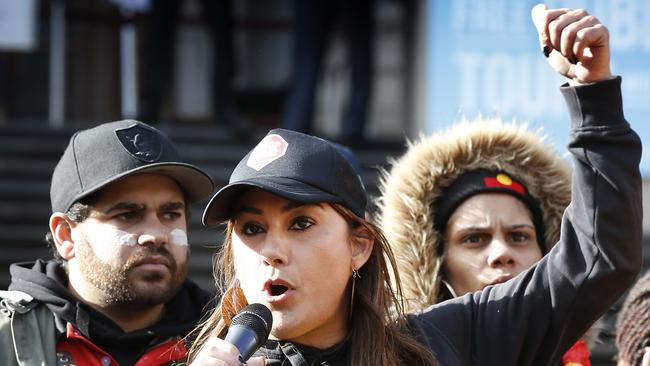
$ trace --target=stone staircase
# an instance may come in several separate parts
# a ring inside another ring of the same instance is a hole
[[[8,268],[10,263],[51,257],[43,238],[48,229],[48,220],[50,213],[49,190],[51,174],[70,137],[77,128],[73,126],[57,129],[50,128],[44,123],[17,123],[0,126],[0,244],[0,289],[5,289],[9,282]],[[232,142],[229,132],[217,126],[204,126],[162,125],[160,126],[178,146],[179,150],[188,161],[204,169],[215,181],[217,188],[225,185],[233,168],[252,146]],[[199,223],[205,201],[190,208],[189,236],[192,250],[188,275],[206,289],[213,290],[212,271],[212,261],[213,253],[223,240],[222,229],[206,229]],[[371,196],[377,197],[378,168],[386,164],[387,156],[398,156],[402,151],[401,143],[376,143],[376,148],[355,150],[362,167],[362,177]]]

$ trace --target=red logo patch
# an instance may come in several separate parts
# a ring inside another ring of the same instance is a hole
[[[246,165],[257,171],[260,170],[273,161],[281,157],[285,154],[289,144],[279,135],[275,134],[271,134],[266,136],[254,149],[251,153],[247,161]]]

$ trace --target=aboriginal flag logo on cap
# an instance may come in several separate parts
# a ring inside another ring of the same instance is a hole
[[[156,132],[137,124],[136,125],[126,128],[114,130],[122,146],[134,157],[142,161],[150,163],[157,161],[160,157],[162,153],[162,143],[159,136]]]
[[[285,154],[289,144],[280,135],[274,134],[270,134],[263,138],[251,153],[247,161],[246,165],[255,170],[259,171],[270,163],[281,157]]]

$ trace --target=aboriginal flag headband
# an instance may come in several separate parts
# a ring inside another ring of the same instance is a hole
[[[539,203],[535,198],[531,196],[526,188],[522,183],[503,171],[493,171],[482,169],[472,170],[461,175],[449,186],[445,188],[437,201],[433,203],[434,221],[434,228],[444,236],[448,219],[458,207],[462,203],[467,199],[477,194],[489,192],[510,194],[525,204],[532,214],[533,223],[535,227],[538,243],[544,255],[546,252],[544,242],[545,227]]]

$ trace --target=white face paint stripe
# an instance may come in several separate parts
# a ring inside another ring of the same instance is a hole
[[[93,233],[93,236],[97,236],[103,245],[111,245],[134,246],[137,244],[136,235],[131,233],[109,227],[104,227],[100,226],[94,229],[96,233]],[[81,233],[76,230],[72,232],[72,237],[73,241],[81,240]]]
[[[177,228],[177,229],[172,230],[170,233],[171,239],[171,243],[175,245],[182,246],[188,246],[188,240],[187,235],[185,231]]]
[[[121,246],[125,247],[129,246],[132,247],[137,245],[137,235],[117,229],[113,227],[105,225],[97,225],[92,227],[92,232],[90,235],[94,238],[92,248],[96,255],[100,258],[106,259],[115,257],[116,249]],[[90,244],[90,241],[85,238],[80,237],[81,233],[74,230],[72,238],[76,241],[82,239]]]
[[[114,248],[121,246],[136,246],[138,243],[138,236],[135,234],[120,230],[110,226],[103,225],[99,225],[93,228],[93,236],[97,245],[93,246],[95,254],[103,258],[108,258],[114,255]],[[178,246],[188,246],[188,241],[187,234],[184,230],[176,228],[170,231],[169,234],[170,244]],[[76,241],[81,239],[80,235],[81,233],[75,230],[72,234],[72,239]]]
[[[135,246],[137,243],[136,235],[131,233],[116,229],[113,229],[112,237],[114,244],[118,245],[129,246]],[[111,238],[110,236],[107,236],[107,240]],[[111,231],[106,230],[108,234]]]

